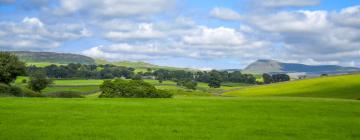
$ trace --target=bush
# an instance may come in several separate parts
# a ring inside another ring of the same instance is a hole
[[[84,98],[84,96],[82,96],[80,92],[70,91],[58,91],[60,92],[56,92],[48,94],[49,97],[58,98]]]
[[[42,94],[31,90],[27,88],[22,88],[22,92],[24,97],[44,97]]]
[[[102,92],[99,97],[102,98],[102,97],[107,98],[121,97],[132,98],[169,98],[173,96],[169,92],[156,89],[154,86],[141,80],[128,80],[130,81],[119,79],[117,79],[113,81],[108,80],[103,83],[100,87],[100,89]]]
[[[27,83],[27,79],[23,79],[22,82],[22,83],[26,84],[24,83]]]
[[[13,96],[22,97],[23,96],[23,92],[21,88],[14,86],[10,86],[10,92]]]
[[[9,96],[13,95],[11,94],[11,90],[9,86],[5,84],[0,83],[0,96]]]
[[[9,96],[26,97],[44,97],[39,93],[38,93],[26,88],[22,88],[14,86],[10,86],[5,84],[0,84],[0,96]]]
[[[31,74],[30,79],[28,83],[28,87],[34,91],[39,92],[47,87],[53,83],[53,81],[47,77],[45,72],[40,70],[38,71],[37,71]]]
[[[174,95],[168,91],[164,90],[159,90],[158,88],[156,96],[153,98],[170,98]]]

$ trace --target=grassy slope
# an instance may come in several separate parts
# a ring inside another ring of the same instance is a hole
[[[296,81],[267,85],[263,86],[251,87],[225,93],[224,95],[245,96],[289,96],[308,97],[312,97],[335,98],[341,98],[356,99],[360,98],[360,74],[355,75],[335,76],[329,77],[325,77],[303,80]]]
[[[297,139],[301,140],[308,139],[332,139],[336,140],[343,139],[360,139],[360,102],[348,100],[333,100],[302,98],[240,98],[209,97],[205,98],[186,98],[164,99],[57,99],[35,98],[0,98],[0,139],[68,139],[161,139],[167,140],[172,139],[275,139]]]

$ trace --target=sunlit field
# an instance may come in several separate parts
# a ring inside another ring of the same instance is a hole
[[[360,102],[352,100],[297,98],[236,98],[214,97],[182,97],[184,98],[164,99],[57,99],[33,98],[0,98],[0,139],[73,139],[162,139],[166,140],[171,139],[254,139],[327,139],[337,140],[342,139],[360,139],[360,118]]]

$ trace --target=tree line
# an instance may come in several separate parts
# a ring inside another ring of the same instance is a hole
[[[134,68],[125,67],[121,66],[117,66],[109,64],[103,65],[94,65],[72,64],[66,65],[51,65],[44,67],[28,66],[26,72],[30,74],[40,70],[45,72],[47,76],[51,78],[62,79],[67,78],[90,79],[112,79],[117,78],[134,79],[138,80],[143,78],[141,77],[152,76],[161,83],[163,81],[167,80],[176,81],[180,87],[181,86],[189,87],[189,89],[194,89],[194,85],[196,87],[196,82],[203,82],[208,83],[210,87],[216,88],[220,87],[223,82],[245,83],[250,84],[256,84],[256,79],[253,75],[249,74],[243,74],[239,71],[232,72],[212,70],[213,71],[196,71],[196,72],[181,70],[169,70],[163,69],[153,70],[149,69],[145,72],[141,72],[135,73]]]

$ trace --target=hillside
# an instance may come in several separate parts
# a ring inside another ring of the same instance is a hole
[[[87,64],[95,64],[95,60],[89,57],[81,55],[76,54],[64,53],[44,52],[37,52],[19,51],[15,51],[11,52],[13,53],[19,57],[20,59],[21,60],[28,63],[37,63],[37,64],[41,63],[45,63],[64,64],[74,63]]]
[[[224,95],[237,96],[284,96],[307,97],[311,97],[334,98],[359,99],[360,99],[360,74],[352,75],[335,76],[315,78],[311,79],[294,81],[282,83],[267,85],[251,87],[246,88],[234,91],[224,93]]]
[[[96,64],[111,64],[119,66],[131,67],[136,69],[145,71],[149,68],[154,70],[155,69],[159,69],[176,70],[194,71],[196,71],[195,69],[185,68],[174,67],[166,66],[160,66],[144,62],[137,61],[139,62],[131,61],[125,61],[111,62],[101,59],[95,59]]]
[[[320,73],[318,74],[326,73],[330,74],[335,73],[333,74],[340,73],[349,73],[353,72],[360,71],[360,68],[350,67],[344,67],[333,65],[308,65],[292,63],[284,63],[273,60],[259,60],[247,66],[244,70],[244,72],[249,73],[255,73],[259,74],[273,72],[297,72],[316,73]]]

